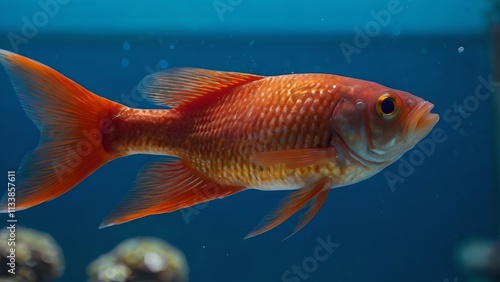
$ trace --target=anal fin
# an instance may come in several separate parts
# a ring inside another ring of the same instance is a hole
[[[246,189],[243,187],[222,185],[211,181],[205,177],[195,169],[192,168],[181,159],[170,161],[160,161],[152,163],[143,167],[134,183],[134,187],[127,194],[122,201],[102,223],[101,228],[123,223],[136,219],[150,215],[172,212],[189,207],[215,199],[225,197]]]
[[[275,212],[269,215],[250,233],[245,238],[245,239],[253,237],[269,231],[282,223],[304,207],[309,203],[309,207],[302,217],[299,223],[292,234],[284,239],[288,238],[305,226],[314,216],[317,213],[324,202],[330,190],[330,181],[324,177],[314,181],[308,186],[292,193],[285,199]]]

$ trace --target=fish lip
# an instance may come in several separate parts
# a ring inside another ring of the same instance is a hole
[[[412,141],[416,143],[428,134],[439,120],[440,118],[438,114],[433,113],[429,112],[434,108],[433,104],[427,101],[425,101],[416,108],[411,112],[408,118],[408,121],[405,126],[404,132],[407,139]]]

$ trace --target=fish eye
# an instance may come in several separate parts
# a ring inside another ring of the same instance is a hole
[[[387,93],[385,93],[378,98],[376,105],[376,111],[379,117],[380,117],[385,120],[391,120],[397,117],[399,113],[401,106],[401,104],[397,98]]]

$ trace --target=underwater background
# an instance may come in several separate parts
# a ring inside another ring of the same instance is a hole
[[[298,216],[261,236],[244,240],[244,236],[289,193],[250,190],[182,212],[150,216],[121,225],[98,229],[101,222],[126,193],[143,165],[162,156],[137,155],[119,159],[105,165],[69,192],[54,200],[16,214],[17,224],[51,234],[63,250],[66,262],[64,275],[58,281],[87,281],[86,267],[93,260],[130,237],[153,236],[169,242],[185,254],[189,267],[189,280],[198,282],[299,281],[409,281],[421,282],[468,281],[468,276],[456,264],[456,249],[465,242],[477,239],[494,240],[499,234],[498,176],[494,117],[498,118],[493,88],[486,84],[492,76],[492,49],[491,26],[496,21],[493,1],[425,1],[406,0],[324,1],[203,0],[175,1],[96,1],[68,0],[14,1],[0,0],[0,48],[15,52],[48,65],[100,96],[139,108],[158,108],[143,99],[136,90],[138,84],[147,74],[173,67],[192,67],[270,75],[316,72],[336,74],[364,79],[409,92],[432,102],[442,118],[435,128],[441,134],[438,140],[429,135],[425,146],[417,146],[382,172],[360,183],[333,190],[320,211],[304,229],[285,241]],[[8,77],[2,69],[0,73],[0,174],[7,187],[7,170],[17,170],[24,154],[38,145],[40,133],[23,111]],[[314,251],[326,241],[337,244],[323,261],[315,260]],[[479,85],[493,94],[482,100],[473,98]],[[294,274],[294,266],[302,267],[304,275]],[[0,214],[0,226],[6,225],[7,216]]]

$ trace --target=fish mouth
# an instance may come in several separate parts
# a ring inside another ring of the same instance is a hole
[[[434,105],[426,100],[415,109],[410,114],[408,121],[405,126],[405,132],[408,140],[411,140],[416,143],[428,134],[439,120],[439,114],[430,113],[434,106]]]

